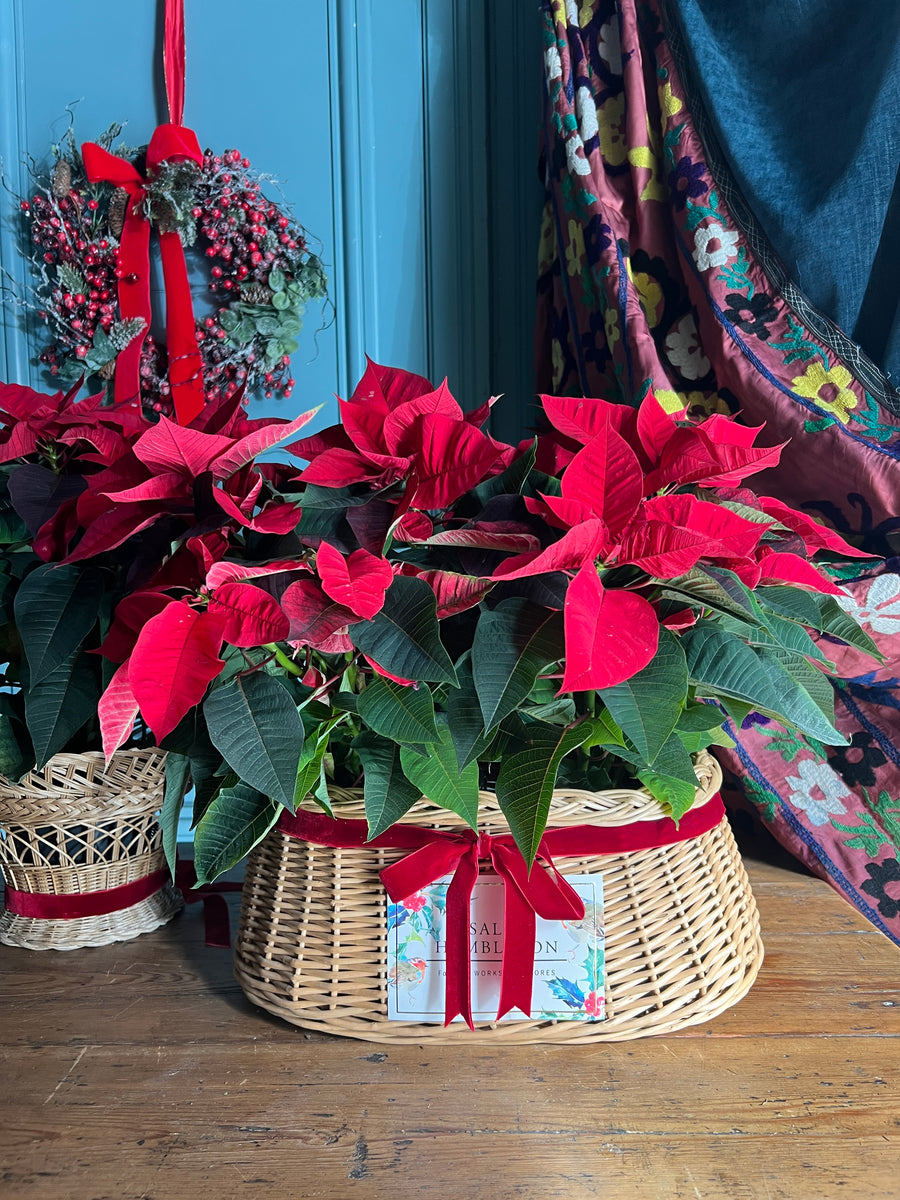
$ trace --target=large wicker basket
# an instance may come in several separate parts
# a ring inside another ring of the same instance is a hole
[[[156,815],[163,803],[165,754],[155,749],[119,750],[106,768],[102,752],[54,756],[42,770],[29,773],[19,784],[0,779],[0,862],[7,887],[22,893],[62,896],[103,892],[153,876],[166,866],[161,831]],[[5,909],[0,916],[0,943],[31,949],[71,949],[126,940],[163,925],[182,908],[181,896],[169,881],[160,880],[157,888],[143,900],[97,915],[61,918],[23,915]]]
[[[405,852],[391,849],[335,849],[308,843],[273,830],[249,858],[235,957],[235,976],[251,1001],[301,1027],[381,1042],[588,1042],[597,1039],[622,1040],[671,1031],[709,1020],[739,1000],[751,987],[763,959],[757,909],[728,824],[724,818],[713,830],[684,842],[648,850],[586,858],[555,858],[564,874],[603,874],[606,950],[606,1020],[593,1022],[521,1020],[464,1027],[387,1020],[387,901],[378,872]],[[552,804],[549,826],[589,824],[614,826],[660,818],[660,806],[644,791],[583,792],[556,790]],[[722,780],[718,765],[707,755],[699,762],[696,807],[711,800]],[[404,817],[404,822],[447,829],[455,819],[444,810],[421,802]],[[493,795],[481,794],[480,827],[490,834],[508,831]],[[364,816],[361,793],[343,793],[336,802],[336,816]]]

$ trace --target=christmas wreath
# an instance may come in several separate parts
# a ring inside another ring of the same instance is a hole
[[[213,308],[194,322],[206,402],[233,397],[239,389],[289,397],[295,382],[290,373],[290,355],[297,350],[303,310],[309,301],[326,297],[326,276],[304,228],[262,192],[266,177],[250,170],[250,161],[234,148],[218,155],[207,150],[197,160],[170,158],[152,165],[146,147],[134,150],[121,143],[112,149],[123,128],[115,123],[90,147],[132,164],[142,182],[132,207],[161,235],[176,232],[183,247],[195,247],[206,263]],[[64,383],[110,384],[117,369],[117,356],[139,338],[139,393],[143,408],[170,415],[173,410],[170,355],[165,340],[142,318],[122,315],[120,282],[134,278],[123,264],[122,239],[133,191],[91,174],[71,130],[61,144],[52,148],[53,162],[48,174],[35,173],[32,197],[19,201],[27,226],[35,279],[23,304],[36,312],[50,333],[38,359]]]

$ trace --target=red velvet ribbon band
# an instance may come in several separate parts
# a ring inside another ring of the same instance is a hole
[[[163,868],[132,882],[109,889],[102,889],[84,893],[57,893],[24,892],[6,885],[4,899],[6,909],[16,915],[40,919],[69,920],[104,915],[130,907],[150,897],[163,887],[168,876],[168,870]]]
[[[146,181],[132,164],[91,142],[81,146],[86,175],[91,182],[108,182],[129,192],[118,257],[118,299],[122,319],[142,318],[145,329],[118,354],[115,377],[114,398],[116,404],[139,403],[141,350],[151,322],[150,275],[150,221],[143,209],[146,193]],[[176,417],[180,425],[187,425],[204,407],[202,362],[197,343],[191,292],[182,242],[178,232],[161,230],[159,234],[166,302],[166,340],[169,364],[168,371]],[[164,50],[164,62],[170,122],[157,127],[152,136],[146,154],[147,173],[153,175],[165,162],[192,161],[201,166],[203,159],[196,133],[182,125],[185,60],[183,0],[166,0]]]
[[[668,818],[614,827],[583,825],[545,830],[534,866],[530,872],[511,835],[478,834],[469,829],[451,832],[400,824],[368,842],[366,821],[328,818],[327,814],[300,810],[295,814],[283,813],[276,827],[285,835],[334,848],[392,848],[412,851],[406,857],[380,871],[389,898],[398,903],[447,874],[453,875],[447,894],[445,1025],[461,1014],[471,1029],[470,902],[481,859],[489,861],[504,885],[504,948],[501,969],[501,991],[497,1019],[517,1007],[530,1018],[534,963],[535,915],[552,920],[583,919],[584,903],[555,867],[552,856],[586,856],[625,853],[673,844],[696,837],[716,827],[725,815],[719,794],[683,816],[678,823]]]
[[[163,56],[165,80],[170,122],[179,125],[183,125],[184,94],[185,90],[185,52],[184,7],[183,0],[166,0],[165,11]]]
[[[175,880],[184,897],[186,905],[202,901],[206,946],[231,949],[230,915],[224,893],[242,891],[242,884],[238,882],[218,881],[211,884],[198,885],[194,861],[179,859],[176,864]]]

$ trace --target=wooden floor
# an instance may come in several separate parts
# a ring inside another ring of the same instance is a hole
[[[900,952],[824,884],[792,870],[749,862],[762,917],[767,959],[754,991],[726,1015],[679,1036],[585,1047],[386,1047],[304,1033],[251,1007],[232,979],[229,952],[205,948],[197,906],[162,931],[107,948],[68,953],[16,951],[0,946],[0,1057],[0,1195],[6,1200],[264,1200],[553,1197],[639,1200],[880,1200],[900,1193]]]

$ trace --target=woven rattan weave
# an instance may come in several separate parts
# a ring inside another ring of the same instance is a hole
[[[235,975],[249,998],[263,1008],[301,1027],[381,1042],[589,1042],[597,1039],[622,1040],[672,1031],[710,1019],[739,1000],[751,987],[763,958],[757,909],[726,819],[706,834],[674,845],[623,854],[554,860],[563,873],[603,875],[606,949],[606,1020],[594,1022],[526,1020],[477,1025],[474,1033],[463,1025],[442,1026],[387,1020],[387,902],[378,872],[404,852],[386,849],[335,849],[310,844],[273,831],[249,857],[235,957]],[[660,806],[644,791],[583,792],[556,790],[548,825],[619,825],[661,817]],[[452,829],[456,818],[422,800],[403,819],[405,823]],[[709,801],[722,781],[718,765],[705,755],[698,765],[697,806]],[[493,794],[481,794],[480,827],[491,834],[508,831]],[[363,817],[362,794],[347,792],[336,798],[335,815]]]
[[[142,879],[165,866],[161,832],[156,815],[162,804],[164,785],[164,754],[154,748],[118,751],[107,767],[102,752],[55,756],[42,770],[29,773],[19,784],[0,779],[0,864],[7,885],[21,892],[63,894],[103,891]],[[183,905],[179,894],[169,882],[145,899],[107,914],[66,919],[24,916],[4,910],[0,916],[0,943],[32,949],[71,949],[126,940],[165,924]]]

